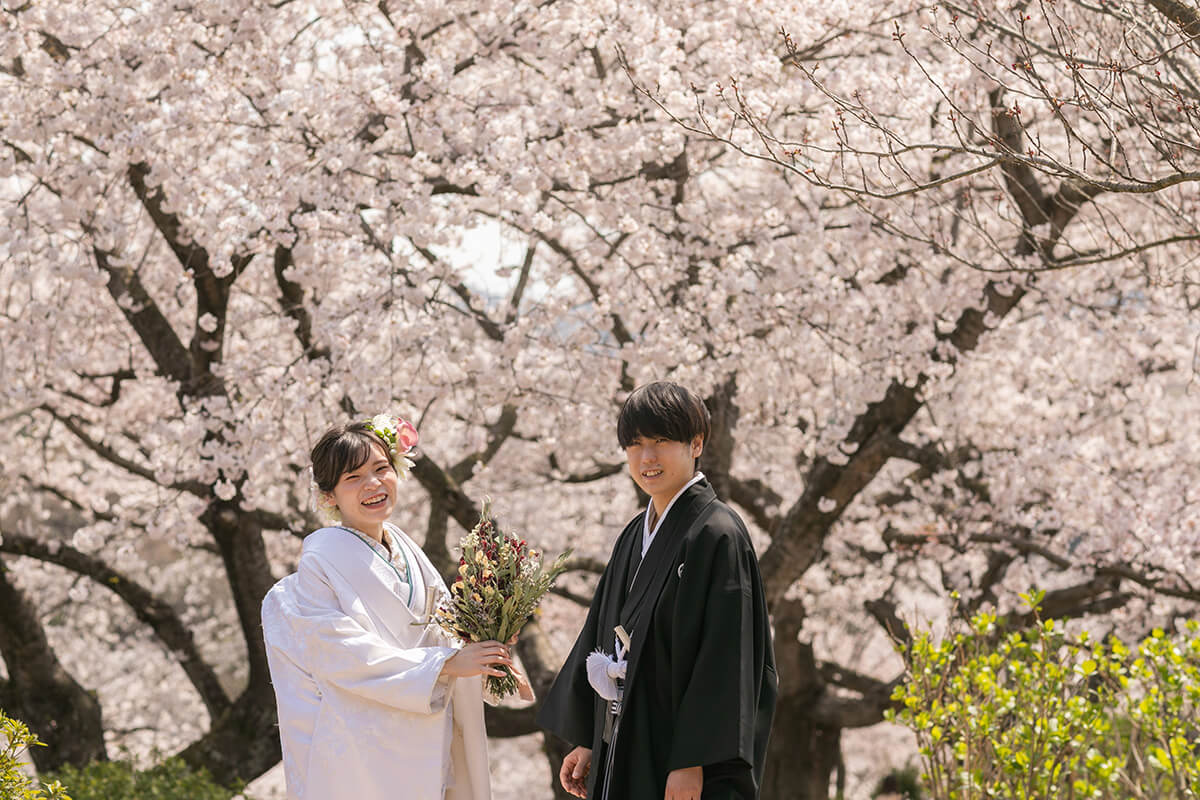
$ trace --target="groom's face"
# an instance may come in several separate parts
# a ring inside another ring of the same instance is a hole
[[[639,487],[654,499],[656,508],[660,510],[694,476],[695,460],[702,450],[703,440],[699,435],[690,442],[677,442],[664,437],[637,436],[625,450],[630,474]]]

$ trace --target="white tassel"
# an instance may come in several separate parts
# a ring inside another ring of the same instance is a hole
[[[600,697],[606,700],[617,700],[618,694],[617,679],[625,679],[627,663],[624,659],[616,659],[602,651],[598,650],[587,656],[586,665],[589,683]]]

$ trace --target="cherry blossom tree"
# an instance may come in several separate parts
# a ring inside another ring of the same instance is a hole
[[[0,229],[0,363],[4,370],[0,654],[7,668],[0,698],[63,697],[51,708],[19,707],[44,741],[67,720],[84,746],[59,761],[103,756],[107,742],[163,742],[225,780],[254,778],[280,758],[257,610],[264,592],[296,562],[300,537],[320,523],[308,509],[307,450],[328,424],[387,409],[415,420],[423,449],[396,516],[443,569],[489,493],[502,519],[551,551],[573,543],[576,570],[518,646],[543,691],[560,663],[612,538],[639,505],[612,432],[618,402],[639,382],[669,376],[706,395],[717,425],[702,468],[753,526],[774,615],[782,694],[766,796],[823,798],[843,768],[842,731],[880,723],[901,665],[888,646],[902,616],[945,614],[951,589],[968,611],[1044,585],[1047,616],[1109,615],[1116,625],[1186,613],[1198,598],[1188,563],[1196,548],[1194,402],[1196,210],[1196,12],[1190,5],[1053,3],[929,9],[912,4],[384,2],[376,4],[286,0],[272,4],[7,4],[0,15],[0,177],[5,223]],[[534,732],[531,709],[502,709],[488,720],[493,736]]]

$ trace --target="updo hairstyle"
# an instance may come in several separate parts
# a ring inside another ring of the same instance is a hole
[[[343,474],[360,468],[369,459],[372,444],[378,445],[394,468],[396,463],[389,451],[389,444],[370,427],[370,421],[360,421],[332,428],[325,433],[311,451],[313,478],[321,492],[332,492]]]

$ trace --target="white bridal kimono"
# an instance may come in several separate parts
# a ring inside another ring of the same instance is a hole
[[[297,572],[278,581],[263,600],[262,617],[268,660],[277,700],[285,775],[289,800],[491,800],[481,678],[439,678],[443,664],[456,650],[437,625],[414,625],[426,613],[426,586],[444,594],[445,584],[418,547],[394,526],[387,525],[394,547],[402,546],[413,573],[406,584],[401,552],[394,563],[358,533],[341,528],[322,528],[305,538]]]

